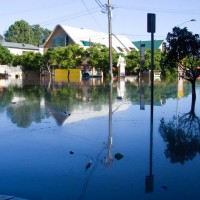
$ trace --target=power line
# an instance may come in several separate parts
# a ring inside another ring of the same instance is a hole
[[[53,19],[45,22],[41,22],[40,24],[44,26],[60,22],[67,21],[72,19],[79,18],[83,16],[90,15],[88,14],[99,12],[99,8],[97,11],[97,9],[93,11],[90,11],[90,13],[86,12],[81,12],[75,13],[75,14],[60,18]]]
[[[91,12],[89,8],[87,6],[84,0],[82,0],[82,2],[84,5],[86,9],[91,16],[94,21],[99,25],[97,26],[100,26],[99,22],[97,20]]]
[[[115,5],[115,8],[125,9],[129,10],[140,11],[145,11],[145,12],[150,10],[154,12],[168,13],[173,14],[181,14],[179,13],[187,14],[191,14],[200,15],[200,10],[189,10],[177,9],[157,8],[143,7],[139,7],[127,5]]]
[[[104,12],[108,12],[107,7],[107,6],[102,4],[99,0],[95,0],[95,1],[99,6],[102,10]]]

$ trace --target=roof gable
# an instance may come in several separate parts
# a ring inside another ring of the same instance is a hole
[[[88,46],[88,44],[93,43],[99,43],[104,46],[109,47],[109,40],[108,33],[100,32],[83,28],[79,28],[63,25],[57,25],[52,32],[44,45],[52,38],[55,32],[58,28],[62,28],[62,29],[71,39],[75,44],[79,44],[81,46]],[[113,33],[112,40],[112,47],[119,53],[128,53],[126,52],[131,51],[132,47],[136,49],[135,45],[132,43],[130,39],[124,36],[120,35],[114,35]]]

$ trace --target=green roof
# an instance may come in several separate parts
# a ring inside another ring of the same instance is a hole
[[[145,44],[145,48],[150,49],[151,49],[151,41],[134,41],[136,42],[131,42],[138,48],[136,49],[140,50],[140,46],[141,44]],[[160,49],[158,48],[162,45],[163,41],[164,40],[154,40],[154,50]]]

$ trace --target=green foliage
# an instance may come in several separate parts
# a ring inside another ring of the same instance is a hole
[[[0,42],[4,40],[3,36],[1,34],[0,37]]]
[[[12,60],[12,56],[10,52],[7,48],[2,46],[1,44],[0,47],[0,64],[3,65],[7,65],[11,64]]]
[[[21,64],[21,55],[14,55],[13,57],[12,64],[14,67],[22,65]]]
[[[151,51],[150,49],[146,49],[145,56],[145,63],[141,65],[141,63],[140,52],[133,49],[126,57],[127,67],[126,65],[126,70],[127,74],[138,74],[140,70],[140,66],[141,66],[141,71],[149,70],[151,67]],[[161,56],[162,54],[160,50],[156,50],[154,53],[154,69],[158,70],[162,69],[160,67]]]
[[[11,25],[4,35],[7,42],[13,42],[20,43],[31,44],[37,46],[38,46],[44,43],[45,39],[47,38],[50,33],[50,30],[39,27],[41,26],[37,24],[32,26],[27,23],[26,21],[22,20],[18,21],[17,21],[12,25]]]
[[[56,65],[56,52],[55,48],[50,48],[44,53],[43,57],[44,55],[44,64],[47,66]]]
[[[28,23],[23,20],[19,21],[17,21],[12,25],[11,25],[4,35],[7,42],[14,42],[19,43],[32,44],[33,42],[33,32],[31,27]]]
[[[62,47],[50,48],[44,55],[44,60],[45,64],[49,66],[51,65],[56,66],[60,68],[72,68],[72,67],[80,65],[82,62],[84,53],[84,49],[79,47],[79,45],[68,45],[70,46]]]
[[[174,27],[172,33],[168,33],[166,40],[167,40],[168,44],[167,50],[163,60],[163,63],[165,63],[165,67],[170,71],[173,72],[173,70],[178,68],[182,70],[184,72],[180,75],[184,78],[192,82],[194,82],[196,79],[200,74],[196,67],[198,67],[200,63],[199,58],[200,60],[200,38],[198,34],[193,34],[192,32],[188,31],[186,27],[182,29],[178,27]]]
[[[104,75],[108,75],[109,73],[110,68],[109,65],[109,48],[105,47],[101,47],[103,46],[100,44],[93,44],[86,50],[85,55],[85,59],[88,60],[88,64],[92,66],[92,67],[99,68],[102,70]],[[113,65],[115,65],[116,67],[118,56],[120,55],[113,51],[112,50],[112,55]]]
[[[125,60],[126,58],[126,74],[138,74],[140,69],[140,52],[135,50],[134,48],[126,57]],[[143,71],[144,68],[142,68]],[[145,66],[141,66],[143,67]]]
[[[20,65],[22,70],[25,72],[26,71],[39,71],[40,69],[43,65],[43,57],[40,53],[28,52],[22,55],[18,55],[14,57],[13,61],[13,65],[15,66]]]
[[[32,25],[32,29],[34,37],[33,39],[33,43],[31,44],[38,46],[44,44],[45,41],[49,35],[50,35],[51,31],[47,29],[45,29],[39,26],[41,25],[37,24],[36,25]]]

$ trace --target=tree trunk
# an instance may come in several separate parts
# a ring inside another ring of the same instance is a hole
[[[190,113],[193,114],[195,113],[195,109],[196,95],[195,84],[195,80],[193,81],[191,81],[192,91],[192,100]]]

